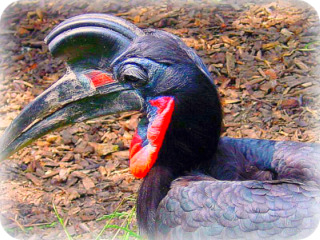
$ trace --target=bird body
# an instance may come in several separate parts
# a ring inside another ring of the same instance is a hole
[[[143,179],[138,195],[137,204],[137,217],[140,233],[150,239],[221,239],[300,238],[308,235],[315,229],[319,220],[319,178],[319,163],[320,149],[318,144],[249,139],[220,138],[222,114],[218,93],[211,76],[201,59],[176,36],[162,31],[152,30],[142,30],[121,19],[103,14],[85,14],[67,20],[55,28],[46,39],[53,56],[63,58],[68,64],[68,71],[66,75],[43,93],[20,114],[7,129],[0,141],[1,158],[7,157],[46,133],[62,126],[101,116],[125,111],[138,110],[144,113],[140,121],[130,147],[130,169],[134,176]]]
[[[171,188],[166,196],[161,202],[157,210],[156,227],[156,239],[268,239],[272,238],[279,239],[300,239],[306,237],[317,227],[320,209],[319,202],[320,198],[319,187],[319,166],[317,162],[320,151],[319,144],[307,144],[292,142],[280,142],[265,140],[221,138],[211,175],[196,174],[179,178],[172,183]]]

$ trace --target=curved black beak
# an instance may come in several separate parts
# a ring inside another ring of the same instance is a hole
[[[135,90],[121,85],[112,78],[111,67],[112,62],[123,53],[136,37],[144,35],[143,31],[130,23],[112,16],[103,14],[85,14],[68,19],[56,27],[45,39],[53,56],[63,58],[68,64],[69,68],[65,76],[59,80],[27,106],[5,131],[0,140],[0,160],[5,158],[47,133],[63,126],[114,113],[136,110],[141,110],[143,106],[143,100]]]
[[[143,106],[143,99],[139,96],[135,90],[126,88],[116,82],[111,83],[101,87],[96,88],[92,85],[88,87],[82,85],[78,78],[79,74],[76,74],[70,70],[67,74],[39,96],[30,104],[25,108],[6,130],[0,140],[0,160],[4,159],[47,133],[61,127],[78,122],[116,113],[127,111],[141,110]]]

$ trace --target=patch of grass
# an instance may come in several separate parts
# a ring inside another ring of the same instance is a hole
[[[97,221],[101,221],[109,219],[113,220],[111,219],[117,218],[122,219],[127,217],[130,213],[126,212],[116,212],[116,211],[110,214],[106,215],[105,215],[95,220]]]
[[[318,40],[316,41],[310,42],[305,45],[302,49],[298,49],[301,51],[313,51],[317,49],[315,48],[310,48],[310,46],[320,46],[320,40]]]
[[[123,238],[124,239],[129,239],[130,235],[131,237],[135,237],[137,239],[142,239],[142,237],[138,235],[138,234],[126,227],[122,227],[117,225],[106,225],[104,229],[111,228],[118,229],[117,233],[113,236],[112,240],[116,239],[115,238],[118,234],[120,230],[122,230],[126,232],[126,233]]]
[[[99,240],[106,229],[117,229],[117,230],[112,239],[113,240],[119,235],[120,231],[124,231],[124,235],[122,235],[122,239],[127,240],[131,237],[135,238],[136,239],[141,239],[143,238],[136,233],[136,232],[131,229],[130,228],[133,219],[135,215],[136,209],[134,206],[131,210],[132,211],[126,212],[118,212],[119,208],[123,204],[125,200],[135,200],[135,199],[128,197],[130,198],[123,198],[121,202],[117,207],[114,212],[108,215],[105,215],[95,221],[98,221],[107,220],[105,225],[96,238],[96,240]],[[124,219],[121,225],[122,226],[111,224],[112,220],[116,218],[120,219]]]
[[[52,222],[51,224],[47,224],[41,225],[38,227],[42,229],[55,227],[57,224],[57,222]]]
[[[310,42],[305,45],[304,47],[292,50],[290,54],[290,55],[296,51],[300,51],[304,52],[313,51],[319,50],[320,49],[316,47],[319,46],[320,46],[320,40],[318,40],[316,41]],[[284,45],[285,44],[280,44],[279,46],[284,49],[290,49],[289,47]],[[314,46],[311,48],[309,47]]]
[[[136,207],[135,207],[133,208],[132,208],[131,212],[127,221],[126,229],[127,228],[129,228],[132,222],[133,217],[136,216]],[[127,240],[128,240],[130,236],[129,232],[128,231],[125,235],[124,239]],[[136,234],[138,236],[134,236],[138,239],[141,239],[141,236],[140,236]],[[131,235],[132,237],[132,234]]]
[[[64,221],[60,216],[57,210],[55,205],[53,204],[55,203],[52,203],[55,214],[58,219],[59,222],[63,228],[64,232],[66,233],[68,240],[73,240],[71,236],[67,230],[65,225],[64,222]]]
[[[5,232],[6,231],[9,233],[13,233],[18,231],[27,232],[34,230],[34,227],[37,227],[41,229],[49,228],[56,227],[54,226],[58,223],[57,222],[53,222],[51,223],[39,224],[35,224],[32,226],[27,227],[23,227],[23,231],[22,229],[18,227],[10,228],[5,228]]]
[[[35,228],[33,227],[25,227],[23,231],[22,229],[17,227],[12,227],[14,228],[4,228],[6,232],[10,233],[14,233],[18,231],[19,233],[19,231],[24,232],[28,232],[33,230]]]

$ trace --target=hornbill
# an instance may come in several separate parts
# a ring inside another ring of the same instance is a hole
[[[68,69],[66,74],[27,106],[6,130],[1,139],[0,145],[1,159],[4,159],[46,133],[63,126],[106,115],[127,111],[138,110],[144,112],[130,146],[130,169],[133,175],[143,179],[137,199],[137,216],[140,233],[150,239],[251,239],[270,238],[279,239],[286,238],[295,239],[308,236],[318,225],[320,196],[319,192],[320,176],[319,164],[320,148],[316,143],[278,142],[269,140],[220,138],[222,115],[218,94],[211,75],[199,57],[177,37],[167,32],[149,29],[143,30],[124,20],[113,16],[101,14],[85,14],[68,19],[56,27],[45,39],[53,56],[63,58],[67,63]]]

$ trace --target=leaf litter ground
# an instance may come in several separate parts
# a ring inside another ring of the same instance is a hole
[[[1,116],[0,129],[4,130],[23,108],[46,88],[65,73],[65,63],[51,57],[43,40],[53,27],[67,18],[84,13],[95,12],[107,13],[122,17],[142,28],[157,28],[176,34],[189,46],[195,49],[209,68],[219,88],[224,111],[224,127],[223,136],[244,137],[310,142],[319,141],[319,45],[319,19],[315,11],[306,4],[296,1],[255,1],[251,0],[203,1],[105,1],[98,0],[85,1],[40,0],[36,1],[20,1],[7,8],[1,19],[0,48],[1,85],[0,112]],[[56,216],[61,218],[66,229],[73,239],[95,239],[107,223],[136,231],[136,223],[132,213],[140,180],[133,178],[128,169],[128,148],[140,115],[139,113],[123,113],[67,127],[43,137],[11,158],[0,163],[1,177],[0,213],[2,225],[13,236],[19,239],[48,239],[67,238]],[[125,232],[116,228],[109,228],[101,235],[103,239],[120,238]],[[132,223],[128,228],[126,219]]]

